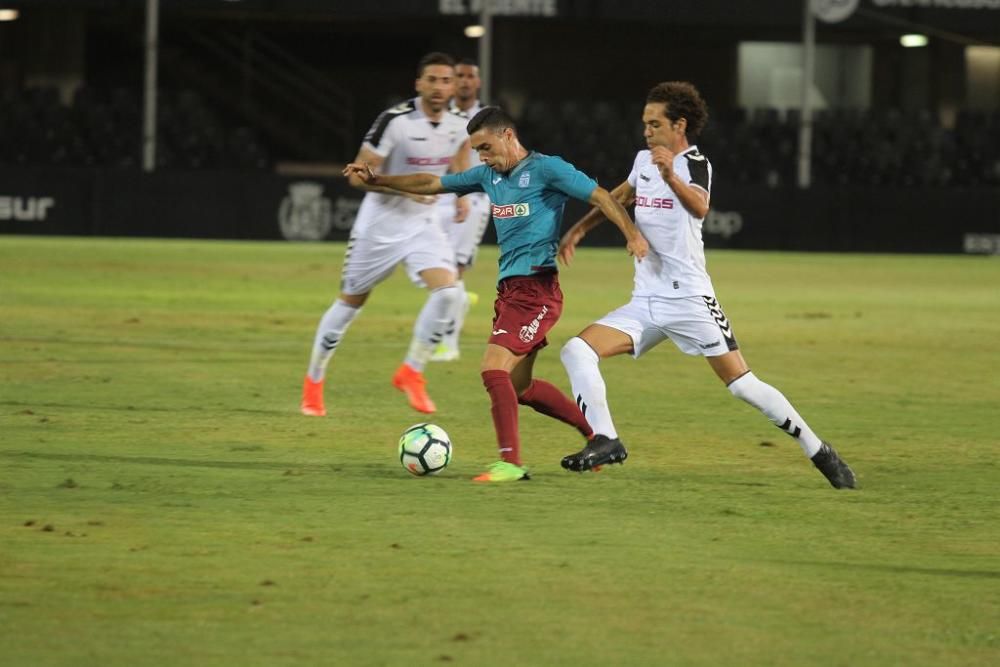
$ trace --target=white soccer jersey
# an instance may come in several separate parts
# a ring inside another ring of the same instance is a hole
[[[455,224],[454,218],[456,211],[456,195],[449,193],[438,195],[438,216],[456,254],[456,258],[459,264],[470,264],[483,235],[489,220],[488,197],[485,193],[472,193],[465,196],[469,206],[469,212],[464,222]],[[469,109],[463,111],[453,104],[451,108],[451,112],[461,117],[465,124],[483,108],[477,99]],[[478,153],[470,147],[468,164],[470,169],[481,163]]]
[[[440,176],[445,174],[451,161],[467,137],[464,118],[450,112],[444,112],[439,123],[432,123],[420,109],[417,97],[384,111],[377,119],[365,137],[363,147],[385,159],[381,170],[383,174],[431,173]],[[352,234],[381,241],[403,241],[420,232],[420,221],[435,223],[434,206],[417,202],[409,197],[370,192],[365,195],[354,224]]]
[[[682,204],[678,197],[663,179],[657,167],[653,164],[650,150],[642,150],[637,155],[627,182],[636,190],[635,223],[650,245],[650,253],[641,262],[635,261],[634,296],[672,298],[699,296],[714,296],[714,289],[706,268],[702,230],[703,219],[695,218]],[[712,167],[706,157],[699,153],[695,145],[675,156],[673,167],[678,178],[711,194]]]

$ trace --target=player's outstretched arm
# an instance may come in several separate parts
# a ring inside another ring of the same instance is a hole
[[[599,207],[595,206],[576,222],[562,237],[557,255],[564,264],[568,265],[575,253],[575,248],[589,231],[608,219]],[[635,200],[635,190],[626,180],[611,191],[610,195],[623,207],[630,206]]]
[[[351,162],[344,168],[343,174],[353,181],[356,179],[365,185],[367,189],[384,189],[398,193],[427,196],[439,194],[447,191],[441,186],[440,178],[434,174],[426,173],[419,173],[396,175],[377,174],[367,162]]]

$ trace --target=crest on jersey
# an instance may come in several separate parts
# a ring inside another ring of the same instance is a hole
[[[282,236],[288,240],[322,240],[328,235],[333,223],[332,206],[329,198],[323,196],[323,185],[315,182],[302,181],[288,184],[288,193],[279,206],[278,219]]]
[[[520,188],[524,188],[529,186],[530,182],[530,172],[525,172],[520,175],[518,184]]]

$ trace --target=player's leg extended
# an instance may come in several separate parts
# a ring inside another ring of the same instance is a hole
[[[481,365],[481,376],[491,402],[491,412],[496,434],[497,444],[501,459],[486,472],[476,477],[475,481],[514,481],[528,478],[527,472],[521,465],[518,425],[518,403],[517,394],[511,379],[511,372],[525,356],[517,354],[502,346],[491,343],[487,345]]]
[[[461,279],[462,267],[459,266],[459,278],[454,285],[459,291],[459,295],[455,302],[448,324],[441,341],[436,348],[430,359],[432,361],[454,361],[460,359],[459,338],[460,330],[463,325],[466,314],[470,306],[469,296],[464,283]]]
[[[759,380],[749,369],[739,350],[734,350],[719,356],[706,357],[713,370],[727,386],[733,395],[758,409],[776,426],[797,440],[804,453],[825,476],[835,488],[854,488],[856,484],[853,472],[830,445],[820,440],[783,394],[772,386]]]
[[[415,323],[410,346],[403,364],[399,368],[393,378],[393,384],[406,394],[411,407],[424,413],[432,413],[437,409],[426,392],[423,371],[436,346],[441,340],[450,321],[450,314],[460,294],[455,286],[455,273],[449,269],[441,268],[430,268],[419,272],[420,277],[429,289],[430,293]]]
[[[447,227],[457,263],[458,285],[462,292],[461,298],[457,303],[454,310],[451,323],[444,338],[432,357],[431,361],[448,361],[457,360],[460,355],[459,339],[469,308],[478,302],[478,294],[467,291],[463,278],[466,271],[471,268],[476,256],[478,246],[482,238],[489,220],[489,204],[485,196],[470,196],[470,209],[465,221],[461,223],[450,223]]]
[[[631,336],[617,329],[596,323],[589,326],[565,344],[561,352],[561,359],[569,377],[577,404],[596,435],[581,451],[563,458],[562,463],[564,468],[578,471],[587,470],[605,463],[623,462],[627,456],[627,451],[620,441],[612,419],[607,399],[606,385],[599,369],[599,359],[633,352],[634,345]]]
[[[533,378],[533,366],[538,350],[536,349],[529,354],[516,366],[511,374],[512,382],[518,397],[518,403],[530,407],[538,413],[551,417],[576,428],[588,440],[593,435],[593,431],[580,409],[573,400],[552,384],[542,379]]]
[[[360,313],[362,306],[368,297],[368,293],[356,295],[341,294],[321,318],[315,334],[308,371],[304,380],[302,398],[300,408],[303,414],[311,416],[322,416],[326,414],[324,403],[323,388],[327,366],[351,323]]]

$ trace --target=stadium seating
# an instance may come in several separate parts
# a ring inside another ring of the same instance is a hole
[[[954,128],[946,128],[930,111],[903,112],[896,110],[827,109],[815,112],[812,138],[813,183],[827,185],[931,187],[1000,185],[1000,113],[959,111]],[[635,151],[644,147],[641,124],[641,106],[602,101],[591,102],[535,100],[527,104],[519,126],[526,144],[545,152],[561,155],[606,185],[615,186],[628,174]],[[756,109],[715,109],[697,144],[712,160],[717,177],[727,182],[775,187],[796,183],[799,123],[798,110]]]
[[[934,113],[924,111],[825,109],[815,111],[812,142],[813,182],[820,185],[931,187],[1000,186],[1000,112],[961,110],[955,116],[953,127],[945,127]],[[129,89],[96,90],[81,86],[68,106],[61,103],[56,88],[29,88],[0,96],[0,165],[138,168],[141,162],[142,105],[140,91]],[[561,155],[611,188],[628,175],[635,152],[643,146],[640,103],[609,100],[534,100],[525,105],[519,121],[523,143],[542,152]],[[716,108],[697,143],[713,162],[718,182],[779,187],[796,183],[799,115],[797,110]],[[266,147],[255,129],[227,121],[192,90],[166,90],[159,93],[157,164],[165,169],[270,169],[276,149]],[[345,161],[354,155],[330,155],[330,161]]]
[[[62,105],[56,88],[31,88],[5,95],[0,102],[0,165],[138,168],[142,158],[142,112],[141,99],[136,91],[120,88],[103,92],[82,86],[75,92],[71,105]],[[168,91],[159,93],[157,116],[158,127],[157,166],[169,169],[265,169],[272,166],[268,153],[251,128],[224,125],[194,91]]]

